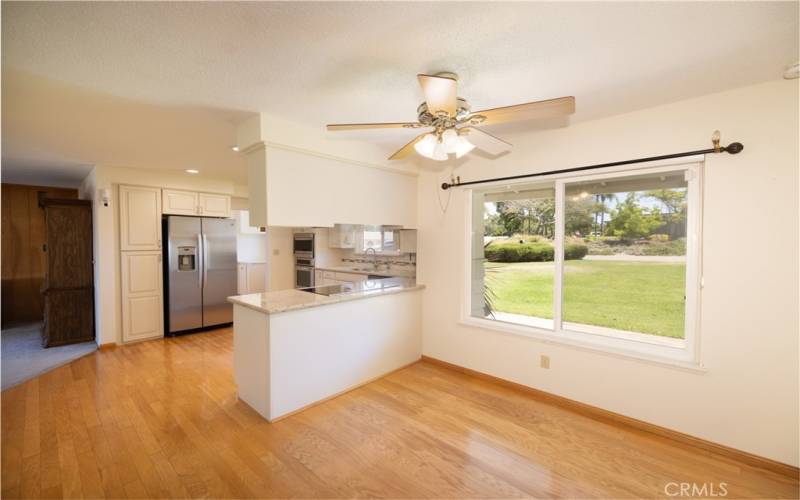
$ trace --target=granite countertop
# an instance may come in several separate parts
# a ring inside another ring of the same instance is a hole
[[[349,290],[331,295],[323,295],[300,289],[291,289],[252,294],[228,297],[228,302],[245,307],[267,314],[271,314],[367,298],[375,296],[406,292],[422,289],[424,285],[419,284],[413,279],[395,277],[391,278],[375,279],[349,284]]]
[[[314,270],[328,271],[344,273],[368,275],[376,275],[392,277],[397,277],[414,278],[416,275],[416,270],[414,266],[398,267],[374,269],[368,264],[363,264],[359,266],[316,266]]]

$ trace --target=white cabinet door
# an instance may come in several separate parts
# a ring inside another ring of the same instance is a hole
[[[121,257],[122,274],[122,333],[124,342],[161,337],[163,336],[163,298],[161,256],[161,251],[149,252],[124,252]]]
[[[198,193],[194,192],[175,190],[163,189],[162,194],[163,214],[184,215],[198,215],[199,209],[199,198]]]
[[[356,226],[348,224],[336,224],[333,228],[329,229],[329,248],[337,248],[348,249],[355,248],[355,244]]]
[[[237,267],[237,294],[241,295],[249,293],[248,290],[248,278],[247,265],[243,263],[239,263]]]
[[[261,293],[266,291],[266,268],[265,264],[257,263],[247,264],[247,279],[248,289],[247,293]]]
[[[161,246],[161,190],[157,188],[130,186],[120,186],[119,190],[120,196],[120,246],[122,251],[141,250],[159,250]]]
[[[348,249],[355,248],[356,226],[347,224],[342,226],[342,229],[340,239],[340,244],[341,248],[346,248]]]
[[[203,193],[199,193],[199,215],[213,217],[230,217],[230,196],[224,195]]]
[[[400,231],[400,251],[403,253],[417,253],[417,230],[410,230],[404,229]]]

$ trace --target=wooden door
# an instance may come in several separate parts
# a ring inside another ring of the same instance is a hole
[[[199,215],[199,198],[198,193],[194,192],[164,189],[162,199],[162,208],[164,214],[181,215]]]
[[[133,186],[120,186],[119,190],[120,196],[120,245],[122,251],[160,250],[161,246],[161,192],[159,188]]]
[[[92,250],[92,206],[89,200],[64,200],[50,199],[42,201],[45,213],[46,241],[44,250],[46,266],[43,288],[44,302],[44,320],[43,345],[47,347],[93,340],[94,336],[93,259]]]
[[[122,274],[122,330],[124,342],[160,337],[163,337],[163,313],[162,262],[161,252],[157,251],[147,252],[124,252],[121,257]]]
[[[199,194],[200,211],[199,215],[213,217],[230,217],[230,196],[204,193]]]

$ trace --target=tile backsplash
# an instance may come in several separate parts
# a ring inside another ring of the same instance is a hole
[[[385,265],[397,266],[416,267],[416,254],[401,254],[399,255],[375,255],[374,260]],[[372,263],[374,259],[372,255],[367,256],[354,254],[351,250],[348,256],[344,257],[341,259],[344,264],[357,263]]]

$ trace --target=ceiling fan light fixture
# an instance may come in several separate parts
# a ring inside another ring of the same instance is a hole
[[[448,159],[448,156],[442,143],[435,134],[429,133],[414,145],[414,149],[421,155],[427,158],[439,161],[444,161]]]
[[[456,140],[455,152],[456,158],[460,158],[474,149],[475,145],[471,143],[463,136],[459,135]]]
[[[414,145],[414,149],[421,155],[428,158],[433,158],[435,148],[438,142],[437,138],[432,134],[427,134],[420,140]]]
[[[436,139],[436,142],[431,159],[438,161],[446,161],[449,157],[441,140]]]
[[[327,124],[327,131],[342,131],[368,129],[406,129],[428,128],[434,131],[419,134],[389,156],[388,160],[403,160],[415,152],[421,156],[438,161],[447,161],[452,154],[459,158],[476,148],[496,157],[512,150],[511,144],[480,129],[475,125],[495,125],[517,121],[524,121],[568,115],[575,112],[575,97],[570,96],[473,111],[467,100],[457,96],[458,77],[452,73],[437,73],[433,75],[419,74],[417,78],[425,99],[417,108],[417,120],[412,122]]]
[[[456,153],[457,147],[459,143],[459,138],[458,134],[455,129],[447,129],[442,133],[441,140],[445,153],[449,154]]]

